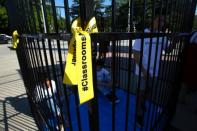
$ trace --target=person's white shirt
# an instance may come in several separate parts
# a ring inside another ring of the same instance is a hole
[[[110,82],[111,78],[109,71],[104,68],[99,69],[101,70],[97,70],[97,81],[106,83]],[[98,89],[98,91],[99,89],[101,93],[102,91],[102,94],[106,95],[110,93],[111,92],[111,88],[106,88],[105,86],[97,85]]]
[[[43,84],[42,86],[38,85],[37,84],[36,89],[37,94],[36,97],[37,95],[37,100],[42,100],[43,98],[46,99],[51,98],[53,95],[54,94],[56,93],[56,86],[55,81],[51,80],[51,88],[45,87],[47,85]],[[53,94],[52,92],[53,90]]]
[[[38,102],[46,99],[47,100],[47,104],[49,108],[51,107],[54,114],[55,116],[56,112],[55,114],[55,107],[57,111],[57,115],[60,115],[60,110],[55,101],[53,100],[56,100],[52,98],[56,93],[57,92],[56,87],[55,81],[51,80],[51,87],[49,88],[45,86],[47,85],[43,84],[42,86],[38,85],[36,87],[36,93],[38,93],[34,95],[36,95],[36,101]]]
[[[165,51],[166,44],[169,45],[167,41],[167,37],[159,37],[158,40],[158,48],[156,62],[156,67],[155,74],[156,78],[158,76],[159,68],[160,58],[162,51],[162,41],[163,43],[163,48]],[[142,63],[143,67],[147,70],[148,66],[149,50],[151,41],[151,38],[146,38],[144,39],[143,48],[143,52]],[[151,77],[153,77],[154,69],[154,65],[156,52],[157,46],[157,37],[153,37],[152,40],[152,46],[150,62],[150,66],[149,73]],[[134,42],[133,46],[133,50],[138,51],[140,52],[141,50],[141,39],[136,39]],[[139,75],[139,65],[136,65],[135,75]],[[146,33],[150,33],[150,30],[149,29],[145,29],[144,32]],[[142,75],[143,77],[143,74]]]
[[[97,80],[100,81],[109,81],[110,77],[109,75],[109,71],[108,71],[104,68],[99,69],[101,70],[97,70]]]

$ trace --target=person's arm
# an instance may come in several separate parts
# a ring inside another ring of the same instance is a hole
[[[56,84],[54,80],[51,80],[52,87],[54,95],[57,97],[58,97],[58,93],[60,98],[61,98],[62,94],[60,87],[59,89],[57,89],[58,87],[57,88]],[[57,91],[58,91],[58,92],[57,93]]]
[[[170,38],[170,37],[165,37],[165,39],[164,39],[164,49],[166,53],[171,53],[173,51],[173,49],[175,49],[176,48],[176,46],[179,42],[178,41],[179,41],[179,38],[176,38],[176,37]],[[168,45],[166,46],[166,44]],[[167,41],[167,42],[166,42]],[[166,47],[167,47],[167,48]]]
[[[134,40],[133,49],[133,55],[137,65],[139,65],[140,61],[140,57],[141,45],[141,39],[136,39]],[[147,74],[146,70],[143,65],[142,63],[142,69],[141,67],[142,70],[141,71],[145,78],[146,78]],[[150,39],[144,39],[144,42],[148,41]],[[146,30],[145,32],[147,32]]]
[[[139,66],[140,62],[140,52],[138,51],[133,50],[134,60],[135,58],[136,64],[138,64]],[[145,79],[147,76],[147,72],[143,65],[142,64],[142,69],[141,67],[142,71],[141,69],[143,76],[144,74]]]

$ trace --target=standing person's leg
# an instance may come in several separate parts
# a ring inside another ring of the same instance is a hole
[[[106,55],[108,51],[109,42],[107,41],[106,41],[102,44],[104,44],[103,47],[103,61],[105,64],[106,56]]]
[[[99,43],[99,58],[97,59],[102,59],[103,51],[103,44],[101,43]]]
[[[139,79],[138,77],[140,76],[135,75],[133,80],[133,84],[134,90],[136,94],[136,99],[139,99],[136,101],[138,102],[137,105],[137,111],[136,109],[137,117],[137,125],[140,127],[142,127],[144,122],[143,119],[143,112],[146,110],[144,109],[145,105],[144,107],[145,101],[144,97],[145,93],[144,91],[145,89],[145,79],[142,77],[140,81],[140,87],[139,92],[137,92],[138,88],[137,90],[138,86]],[[138,98],[137,97],[138,94]]]

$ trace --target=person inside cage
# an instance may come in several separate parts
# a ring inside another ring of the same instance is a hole
[[[137,126],[142,127],[144,122],[143,121],[143,111],[146,111],[145,104],[145,98],[148,97],[151,99],[155,98],[158,99],[159,95],[159,88],[157,83],[159,82],[158,78],[159,72],[159,68],[160,60],[163,50],[167,49],[169,46],[169,42],[167,36],[162,36],[164,37],[158,37],[148,38],[144,38],[144,40],[140,39],[136,39],[134,40],[133,49],[133,53],[136,65],[135,70],[134,81],[134,85],[133,85],[137,92],[138,84],[139,84],[140,84],[139,88],[140,88],[138,93],[137,114]],[[161,33],[164,26],[164,17],[163,12],[159,11],[162,10],[159,8],[155,10],[155,16],[153,20],[153,25],[152,30],[149,28],[145,28],[144,31],[146,33]],[[140,68],[139,64],[140,66],[140,58],[142,54],[142,63]],[[148,85],[146,85],[147,76],[149,76]],[[151,98],[149,97],[151,91],[153,93],[152,94]],[[139,76],[141,72],[141,78]],[[146,89],[146,93],[145,90],[146,87],[149,87]],[[150,56],[150,62],[149,59],[149,54]],[[151,47],[151,53],[150,51],[149,53],[150,49]],[[141,71],[140,73],[140,69],[141,67]],[[152,81],[153,79],[154,77],[154,81]],[[140,79],[140,83],[139,83],[139,79]],[[140,47],[143,46],[143,48]]]
[[[99,45],[99,59],[103,59],[104,63],[106,59],[106,55],[108,51],[108,49],[110,42],[108,41],[102,41]]]
[[[63,129],[63,125],[62,120],[63,120],[60,112],[60,109],[57,98],[56,97],[57,92],[57,88],[54,80],[50,80],[48,77],[47,73],[44,73],[42,76],[41,85],[36,85],[35,91],[36,91],[35,97],[36,95],[36,100],[39,104],[39,108],[40,106],[44,112],[44,113],[48,114],[49,119],[55,117],[59,123],[60,124],[55,124],[55,128],[58,130],[62,130]],[[57,123],[53,121],[53,125],[55,123]]]
[[[105,94],[103,95],[107,97],[106,98],[111,102],[109,103],[113,103],[114,100],[116,102],[114,103],[119,103],[120,101],[116,95],[113,95],[111,88],[112,87],[112,83],[111,76],[108,70],[103,67],[104,63],[103,60],[99,59],[98,59],[96,63],[97,71],[97,89],[103,94]]]

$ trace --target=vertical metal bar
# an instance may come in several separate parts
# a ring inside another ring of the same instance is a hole
[[[33,27],[32,33],[35,33],[36,31],[36,25],[35,21],[36,23],[35,16],[33,8],[32,1],[30,0],[28,0],[29,3],[28,4],[30,8],[29,11],[30,17],[32,18],[33,22],[31,23]]]
[[[112,0],[112,24],[110,25],[112,25],[111,29],[112,27],[112,32],[115,32],[116,30],[116,17],[115,19],[116,13],[116,4],[115,0]]]
[[[30,87],[33,85],[35,84],[29,84],[32,83],[32,78],[28,78],[30,79],[27,78],[33,75],[26,74],[28,73],[26,72],[30,73],[27,68],[31,69],[31,67],[30,58],[26,56],[28,56],[27,52],[27,48],[24,48],[24,44],[26,44],[22,41],[24,41],[21,37],[20,42],[21,43],[23,44],[19,44],[17,50],[17,54],[19,61],[19,62],[22,72],[23,77],[24,75],[26,76],[22,78],[26,78],[25,82],[24,80],[26,87],[32,88],[34,89],[36,87]],[[33,105],[31,104],[33,104],[31,100],[33,96],[32,97],[28,91],[29,90],[31,91],[33,89],[28,89],[26,88],[28,97],[32,108]],[[31,109],[33,112],[34,116],[36,115],[35,112],[35,110],[31,108]],[[22,51],[25,55],[21,56],[23,55],[20,56],[19,53],[20,55]],[[19,57],[23,57],[23,58],[24,59],[20,60],[21,58]],[[48,120],[46,124],[49,125],[48,122]],[[23,25],[22,22],[21,25]],[[33,74],[34,76],[34,71]],[[26,55],[25,53],[26,51]],[[25,63],[27,64],[24,64]],[[27,66],[24,66],[25,65]],[[38,125],[38,122],[37,123]]]
[[[70,110],[69,110],[69,101],[68,101],[68,97],[66,97],[66,104],[67,104],[68,110],[67,110],[68,122],[69,122],[70,129],[72,131],[72,124],[71,125]],[[39,17],[38,17],[38,22],[39,22],[40,31],[43,32],[42,28],[41,28],[41,18],[40,15],[39,15]],[[41,58],[41,63],[43,67],[43,63],[42,63],[43,60],[42,60],[41,52],[40,52],[40,47],[38,42],[38,48],[39,48],[40,58]],[[43,45],[45,44],[44,41],[42,40],[42,43]],[[40,14],[38,13],[38,6],[35,7],[37,8],[37,13]],[[48,23],[44,23],[47,24],[47,27],[48,27]],[[47,28],[47,31],[48,31],[48,28]],[[46,19],[45,17],[44,18]],[[42,4],[42,3],[41,3]],[[44,6],[45,6],[45,5]],[[46,12],[45,12],[46,13]],[[46,14],[45,14],[46,15]],[[44,20],[45,21],[45,20]]]
[[[23,78],[26,78],[25,75],[26,77],[26,74],[29,63],[28,63],[26,55],[23,54],[25,54],[23,48],[23,46],[25,45],[21,44],[17,46],[19,47],[16,49],[16,53],[19,61],[19,66],[20,64],[21,71]],[[27,95],[29,95],[29,88],[27,88],[27,85],[30,83],[26,82],[29,80],[27,79],[24,81],[24,82],[26,89],[27,91],[28,89]],[[20,43],[22,43],[22,38],[20,38]],[[22,56],[24,56],[23,59],[22,61]],[[31,109],[33,112],[32,108]],[[26,61],[23,61],[24,60]],[[34,112],[33,113],[34,115]]]
[[[57,92],[58,101],[61,102],[60,97],[60,90],[57,86],[58,80],[57,81],[57,76],[55,70],[56,70],[54,62],[53,52],[52,51],[51,40],[48,40],[49,51],[50,59],[52,66],[52,70],[55,82],[56,86]],[[64,116],[62,115],[63,113],[61,108],[60,111],[62,113],[60,113],[62,120],[63,118],[63,122],[64,130],[66,126],[65,125]],[[60,120],[58,120],[59,125],[60,124]]]
[[[39,10],[39,5],[38,7],[39,4],[37,0],[35,2],[37,16],[39,28],[41,33],[43,33],[44,32],[42,27],[41,25],[42,21],[41,23],[41,18]]]
[[[40,81],[36,78],[38,77],[35,71],[34,73],[35,68],[36,70],[36,65],[34,64],[36,64],[35,60],[34,55],[33,56],[31,49],[32,51],[32,47],[27,45],[29,44],[30,45],[28,41],[28,38],[26,38],[26,42],[23,44],[26,45],[26,49],[27,53],[26,55],[29,57],[30,61],[30,69],[32,70],[34,83],[37,83],[35,82]],[[43,93],[41,93],[40,89],[39,92],[40,93],[42,94],[44,100],[44,96],[46,98],[49,97],[48,89],[47,92],[47,97],[46,97],[45,93],[43,96]],[[50,103],[50,108],[48,109],[52,109],[51,106],[51,101]],[[51,125],[53,125],[51,124],[55,125],[54,122],[54,120],[52,124],[50,121]],[[44,114],[44,110],[40,110],[43,112]],[[42,88],[45,88],[43,86],[42,84]],[[54,113],[52,116],[54,117]],[[34,86],[36,85],[34,84],[33,84]],[[49,128],[51,128],[50,126]],[[50,111],[51,113],[51,110]]]
[[[178,56],[179,51],[178,53],[179,50],[175,47],[179,46],[180,46],[180,41],[178,41],[176,40],[180,38],[176,37],[175,38],[176,42],[175,45],[177,46],[175,46],[174,54],[172,58],[172,60],[174,63],[175,64],[171,65],[171,67],[174,71],[175,72],[171,71],[170,74],[173,72],[173,77],[171,77],[175,80],[176,79],[175,75],[176,77],[176,72],[178,59],[175,57],[179,57]],[[178,3],[177,15],[176,18],[177,20],[175,25],[176,31],[177,33],[178,31],[177,26],[178,28],[177,24],[178,25],[180,21],[179,19],[180,13],[180,0]]]
[[[153,114],[151,118],[151,121],[153,121],[153,126],[154,124],[154,123],[156,119],[157,115],[155,114],[157,114],[158,104],[158,98],[156,98],[160,96],[156,95],[158,92],[157,93],[157,88],[158,88],[160,87],[157,87],[158,79],[159,76],[158,75],[156,79],[156,69],[158,65],[156,64],[158,64],[157,61],[158,56],[158,52],[160,49],[162,54],[162,50],[160,48],[159,50],[160,38],[162,37],[157,37],[156,49],[156,53],[154,59],[154,64],[153,75],[152,86],[154,93],[153,98],[152,96],[153,101],[156,100],[155,104],[153,108]],[[162,0],[159,5],[160,6],[159,15],[158,31],[159,33],[161,29],[160,28],[160,23],[161,25],[160,20],[160,18],[162,10]],[[153,83],[156,82],[156,84]],[[155,123],[155,124],[159,124],[157,123]],[[161,55],[160,53],[159,55]],[[162,43],[163,45],[163,42]],[[160,65],[160,62],[159,63]],[[152,125],[151,126],[152,128]]]
[[[45,24],[46,32],[43,33],[49,33],[49,28],[47,16],[46,9],[45,0],[42,0],[42,4],[41,2],[43,9],[43,14],[44,16],[43,21],[45,21]]]
[[[51,42],[52,41],[48,40],[49,48],[50,58],[51,60],[53,73],[55,81],[55,85],[57,83],[57,79],[56,77],[54,64],[52,52],[51,46]],[[43,2],[43,6],[45,19],[46,29],[47,33],[49,33],[49,27],[47,19],[46,9],[45,0],[41,1]],[[45,44],[43,44],[44,52],[45,59],[47,68],[47,72],[49,77],[50,83],[50,87],[51,85],[51,79],[48,66],[48,63],[46,51]],[[59,119],[57,119],[58,121],[58,126],[60,130],[60,123]],[[57,86],[57,93],[59,97],[59,90]],[[53,99],[54,97],[54,93],[51,89],[51,91],[53,95]],[[62,110],[59,111],[61,111],[60,115],[61,113],[61,118],[63,118],[62,115]],[[63,125],[65,129],[65,124],[63,121]],[[55,111],[57,114],[57,110],[55,107]],[[60,99],[58,96],[58,100],[60,101]]]
[[[161,103],[160,105],[161,101],[161,97],[163,92],[163,89],[161,83],[163,83],[163,81],[160,82],[160,77],[162,70],[161,72],[162,62],[162,58],[163,52],[161,51],[163,51],[165,47],[164,46],[164,42],[165,42],[165,43],[167,46],[168,42],[166,35],[165,37],[166,41],[165,41],[164,40],[164,37],[162,37],[162,44],[160,57],[159,70],[158,76],[158,80],[156,84],[156,88],[159,87],[160,87],[158,94],[159,93],[158,97],[159,95],[157,106],[159,106],[161,109],[162,107]],[[167,8],[165,12],[164,19],[164,25],[166,25],[166,19],[167,17],[166,16],[168,11],[168,7],[167,9],[169,3],[168,0],[167,0],[165,4],[165,8]],[[158,117],[160,116],[161,118],[160,114],[159,116],[158,113],[156,113],[156,118],[154,125],[156,125],[156,127],[160,125],[156,123],[158,121],[159,121],[160,118]]]
[[[79,104],[79,100],[77,99],[79,99],[78,95],[77,90],[78,87],[76,86],[72,86],[73,89],[74,87],[75,92],[74,90],[75,100],[75,104],[77,111],[77,118],[78,126],[78,130],[81,131],[82,130],[81,125],[81,118],[80,120],[81,116],[80,118]]]
[[[112,93],[113,97],[115,96],[115,92],[116,78],[116,73],[115,69],[116,71],[116,65],[115,67],[116,63],[116,42],[114,41],[112,41],[112,64],[113,62],[112,67]],[[113,33],[116,29],[116,23],[115,25],[116,21],[116,13],[115,8],[116,10],[116,4],[115,0],[112,0],[112,31]],[[112,131],[115,131],[115,101],[113,98],[112,105]]]
[[[41,44],[37,43],[39,51],[40,61],[41,59],[42,72],[44,72],[45,71],[44,66],[43,60],[44,60],[43,58],[42,60],[42,55],[40,45]],[[45,53],[46,49],[44,44],[45,44],[43,39],[42,38],[43,51],[43,52],[45,56]],[[48,70],[48,66],[46,61],[46,57],[44,56],[45,58],[45,63],[47,67]],[[47,74],[51,74],[49,73],[47,72]],[[49,77],[50,77],[50,76],[49,75]]]
[[[134,0],[130,0],[130,9],[129,7],[130,11],[130,28],[131,28],[132,25],[132,29],[129,30],[131,31],[129,32],[134,32],[133,22],[134,16],[134,3],[135,1]]]
[[[24,47],[25,43],[22,41],[24,41],[21,37],[20,42],[20,43],[24,43],[23,44],[19,44],[17,50],[17,54],[19,61],[19,62],[21,69],[23,77],[25,81],[24,81],[26,88],[28,88],[29,91],[33,90],[29,88],[32,88],[30,87],[35,88],[33,87],[31,86],[34,85],[32,80],[34,80],[31,76],[33,75],[31,74],[32,75],[27,74],[31,72],[31,71],[27,69],[31,69],[31,66],[30,59],[27,54],[27,50]],[[34,98],[33,97],[32,95],[30,98],[29,96],[29,100]],[[28,93],[27,91],[28,95],[31,95]],[[34,76],[34,73],[33,74]],[[37,122],[37,119],[36,120]]]
[[[55,67],[53,57],[54,59],[51,45],[51,40],[48,40],[49,46],[50,60],[51,58],[52,69],[56,85],[57,83],[57,77],[55,71]],[[58,33],[58,28],[57,19],[56,15],[55,4],[54,0],[52,0],[51,3],[52,3],[53,17],[54,24],[55,28],[55,32]],[[60,44],[58,39],[57,41],[58,48],[60,63],[61,68],[62,66],[61,71],[62,73],[63,71],[63,67],[61,55]],[[62,115],[63,113],[61,108],[60,113],[61,111],[61,117],[63,120],[63,124],[64,128],[66,127],[65,123],[64,119],[65,120],[63,115]],[[59,103],[61,101],[60,98],[60,91],[57,87],[57,91]],[[44,5],[43,3],[44,10],[44,14],[46,13],[45,8],[46,10],[45,5],[45,0],[44,1]],[[47,33],[48,31],[48,22],[46,21]],[[47,16],[45,15],[46,16],[45,19],[47,19]],[[67,100],[67,97],[66,98]]]
[[[96,56],[94,51],[95,51],[93,47],[93,50],[92,64],[93,74],[93,79],[94,91],[95,97],[88,103],[89,107],[89,120],[90,130],[93,131],[98,131],[99,129],[99,123],[98,119],[99,121],[98,108],[97,96],[96,87],[97,89],[96,80]],[[93,12],[93,0],[81,0],[79,1],[80,3],[80,13],[81,25],[82,29],[85,29],[85,27],[89,20],[92,18],[94,10]],[[91,44],[95,44],[95,45],[91,45],[93,46],[97,46],[96,45],[97,44],[93,43]]]
[[[55,7],[55,2],[56,1],[52,0],[51,1],[52,6],[51,4],[52,8],[52,13],[53,11],[52,15],[53,13],[53,18],[55,30],[55,31],[57,34],[59,30],[59,26],[57,20],[57,15]]]
[[[26,20],[28,28],[28,33],[30,33],[32,28],[31,25],[29,17],[27,14],[28,12],[28,6],[26,5],[26,1],[24,1],[22,2],[23,6],[22,4],[24,11],[24,13]]]
[[[187,0],[183,0],[185,1],[181,4],[183,4],[182,6],[182,10],[181,21],[180,26],[179,29],[180,27],[180,32],[183,32],[184,30],[184,24],[185,12],[186,6],[185,6],[187,2]]]
[[[166,73],[168,68],[169,62],[169,53],[168,55],[165,51],[165,55],[164,58],[165,62],[163,66],[162,76],[164,76],[162,78],[163,82],[167,82],[166,77],[167,76]],[[161,83],[161,88],[163,88],[162,92],[163,90],[163,92],[161,96],[162,97],[161,100],[161,106],[162,104],[165,108],[165,105],[163,104],[165,104],[163,100],[164,99],[167,86],[165,86],[166,84]],[[170,22],[172,21],[172,11],[174,7],[173,0],[170,0],[169,5],[171,5],[170,11],[169,22],[170,24],[168,25],[172,26]],[[172,43],[170,40],[169,47],[170,47]],[[169,32],[168,30],[168,35],[170,35],[171,38],[172,34],[169,34]],[[168,45],[167,43],[165,48],[167,49]]]
[[[37,77],[34,75],[34,71],[33,73],[35,79]],[[26,49],[28,48],[24,49],[24,50],[28,50]],[[36,87],[31,87],[34,88]],[[30,63],[29,65],[31,65]],[[30,69],[32,69],[31,67]],[[26,58],[26,60],[27,60],[27,59]],[[34,69],[35,69],[35,68],[34,67]],[[33,85],[34,85],[34,84],[33,83]],[[51,128],[50,127],[50,129],[51,129]]]
[[[26,13],[26,7],[24,3],[24,1],[23,1],[19,4],[21,4],[23,8],[21,8],[22,10],[21,14],[23,12],[25,17],[24,18],[24,19],[26,26],[24,29],[26,30],[23,30],[27,33],[28,32],[29,34],[30,30],[29,25],[28,17]]]
[[[48,60],[47,55],[45,44],[43,44],[44,53],[45,63],[46,61],[47,74],[49,78],[50,82],[50,86],[52,86],[51,81],[52,80],[50,74],[49,64]],[[50,51],[52,51],[51,47],[50,43],[51,45],[50,40],[48,40],[49,51],[50,59],[52,64],[52,68],[55,81],[55,85],[57,83],[56,74],[55,76],[54,72],[55,74],[54,69],[53,57],[51,53],[53,53]],[[58,124],[59,130],[60,128],[60,120],[58,119],[57,118]],[[54,93],[52,89],[51,90],[53,98],[52,96],[53,100],[54,98]],[[58,87],[56,87],[57,89],[57,94],[59,92]],[[57,110],[55,107],[55,112],[57,115]],[[62,115],[61,117],[63,118]]]
[[[44,32],[45,34],[47,31],[46,23],[46,19],[45,16],[46,18],[46,13],[44,13],[43,0],[41,0],[38,2],[37,0],[38,4],[40,1],[41,10],[43,22]],[[44,0],[44,2],[45,2],[45,1]]]
[[[172,47],[175,47],[175,49],[173,48],[169,59],[170,59],[169,63],[171,60],[172,63],[174,59],[173,58],[175,54],[176,46],[177,43],[174,43],[173,39],[176,37],[172,37]],[[166,81],[169,81],[169,76],[168,78],[169,74],[172,74],[172,65],[174,64],[170,63],[169,64],[166,72]],[[177,9],[178,1],[175,1],[175,3],[174,12],[176,11]],[[173,33],[175,30],[175,24],[173,20],[172,23],[173,21],[172,25],[173,29],[172,27]],[[168,99],[167,92],[165,92],[166,96],[163,100],[165,101],[163,102],[167,102],[167,97]],[[173,16],[174,20],[176,16],[175,17],[176,14],[174,13]],[[175,86],[173,85],[174,83],[174,81],[172,81],[172,86]],[[172,88],[174,87],[170,87]]]
[[[145,17],[146,9],[145,11],[146,7],[146,0],[143,0],[143,9],[142,24],[143,22],[142,26],[143,32],[141,42],[140,56],[139,71],[138,81],[137,88],[136,104],[135,107],[136,111],[135,109],[135,117],[134,126],[134,130],[136,130],[136,125],[137,115],[137,111],[141,109],[138,109],[139,106],[141,107],[141,105],[139,105],[139,101],[140,98],[138,98],[142,96],[139,96],[140,92],[141,80],[142,72],[141,74],[142,70],[142,66],[143,66],[142,62],[143,58],[144,46],[144,35],[145,21]],[[142,130],[142,129],[143,128],[139,129]]]
[[[129,59],[128,66],[128,78],[127,89],[126,104],[126,110],[125,125],[125,131],[128,131],[128,126],[129,114],[129,110],[130,104],[129,106],[130,100],[130,89],[131,81],[130,83],[131,77],[131,64],[132,48],[132,41],[134,40],[130,39],[129,42],[129,54],[128,61]],[[130,11],[130,17],[129,21],[130,19],[130,24],[133,23],[133,16],[134,12],[133,13],[134,9],[133,10],[134,6],[134,0],[130,0],[129,4],[130,3],[129,9]],[[130,31],[133,31],[133,24],[132,25],[132,29],[128,30]],[[129,25],[130,27],[131,29],[131,25]]]
[[[94,14],[92,13],[94,12],[93,9],[93,0],[87,0],[85,1],[81,0],[79,1],[80,3],[80,16],[82,23],[81,21],[81,26],[84,30],[85,28],[85,27],[88,21],[92,18]]]
[[[120,41],[122,40],[118,40],[117,42],[116,40],[116,46],[115,50],[116,54],[115,57],[116,55],[116,67],[117,75],[119,76],[120,75],[119,72],[119,64],[120,60],[119,62],[120,59],[119,58],[120,54],[119,49]],[[117,79],[116,83],[118,83],[119,77],[116,77],[116,81]]]
[[[59,57],[60,65],[61,75],[63,79],[64,71],[62,59],[61,52],[60,42],[61,41],[57,40],[58,55]],[[55,28],[55,32],[58,33],[58,29],[59,31],[58,26],[56,13],[55,6],[55,1],[53,0],[51,0],[53,13],[53,19]],[[78,104],[77,100],[75,103],[76,103],[77,109],[77,115],[78,113],[77,118],[79,126],[79,130],[81,130],[81,126],[80,115]],[[66,85],[62,85],[64,86],[64,95],[66,99],[66,102],[68,109],[69,110],[68,94],[66,90],[67,89]],[[69,113],[70,114],[69,112],[68,111],[69,115],[68,113],[68,117],[70,117]],[[78,97],[77,98],[75,94],[76,101]],[[71,127],[71,122],[70,125]]]
[[[26,4],[27,10],[27,14],[29,15],[27,15],[29,20],[30,26],[31,31],[30,29],[31,34],[32,33],[35,33],[36,29],[36,26],[33,20],[34,20],[33,10],[32,12],[31,9],[29,0],[27,0],[25,6]],[[33,19],[32,20],[32,18],[33,18]]]
[[[70,130],[72,131],[73,129],[71,122],[71,118],[70,107],[68,95],[68,92],[65,90],[67,89],[66,85],[63,85],[64,89],[65,101],[66,99],[67,113],[68,119]],[[64,71],[63,70],[63,64],[61,54],[60,44],[58,40],[57,42],[58,48],[59,59],[60,63],[61,74],[63,78]],[[57,25],[57,21],[56,15],[54,14],[57,14],[54,12],[56,12],[54,8],[54,6],[53,7],[53,15],[54,15],[56,16],[54,16],[56,20],[53,21],[56,21],[55,24],[56,25]],[[57,26],[56,27],[56,32],[57,34],[58,30]],[[54,0],[52,4],[55,5],[54,4]],[[48,29],[47,27],[47,31],[48,33]],[[48,25],[47,21],[46,24]]]
[[[152,91],[151,89],[148,89],[150,76],[150,72],[149,74],[150,68],[151,55],[152,49],[152,38],[151,36],[150,41],[149,53],[148,60],[147,75],[146,83],[145,94],[143,99],[145,100],[145,98],[148,92],[149,94],[150,92],[150,98],[152,98]],[[153,0],[152,3],[152,8],[151,23],[151,32],[155,31],[153,30],[154,26],[155,9],[155,0]],[[148,124],[150,117],[150,113],[152,108],[151,104],[148,105],[148,109],[147,120],[146,118],[147,123],[145,125],[145,129],[149,129],[149,124],[148,126],[149,122]],[[149,91],[151,90],[151,92]]]
[[[33,47],[32,43],[32,39],[27,40],[30,42],[28,42],[31,53],[33,56],[34,61],[31,63],[34,63],[35,67],[34,65],[34,69],[36,69],[36,71],[38,67],[38,70],[38,71],[35,72],[41,72],[41,70],[39,70],[40,67],[39,68],[38,61],[39,63],[36,51],[34,54],[33,48],[34,50],[37,48]],[[52,116],[55,120],[55,115],[53,113],[52,109],[52,105],[51,101],[48,102],[50,103],[49,106],[50,111],[52,114]],[[47,92],[47,97],[44,93],[44,96],[42,93],[44,92],[41,93],[41,90],[40,93],[45,97],[42,98],[46,99],[44,98],[50,98],[48,89]],[[36,82],[40,82],[41,80],[41,78],[38,73],[35,73],[38,78],[36,81]],[[41,88],[43,88],[43,89],[47,86],[45,82],[45,86],[44,88],[43,83],[39,83],[41,84]],[[42,112],[44,113],[45,112],[43,108]],[[53,120],[53,125],[55,125],[54,122]],[[54,99],[53,97],[53,101],[56,101]],[[57,113],[56,114],[57,116]]]
[[[48,62],[47,57],[45,45],[43,40],[42,42],[43,42],[44,55],[47,68],[47,73],[49,77],[49,80],[51,80],[48,66]],[[43,0],[43,4],[44,14],[46,17],[45,16],[46,26],[46,31],[49,32],[49,28],[47,20],[46,9],[45,0]],[[55,107],[55,111],[57,115],[57,111]],[[53,97],[54,99],[54,94],[52,90]],[[59,129],[60,127],[58,123]],[[47,41],[50,42],[50,41],[51,40]],[[58,122],[59,124],[59,119]],[[50,44],[49,43],[49,45],[50,45]],[[51,50],[51,49],[50,48],[50,50]],[[57,81],[56,82],[57,84]],[[51,86],[51,83],[50,84]]]
[[[129,111],[130,96],[130,86],[131,72],[131,62],[132,48],[132,39],[130,39],[129,42],[129,56],[128,61],[129,59],[128,66],[128,78],[127,89],[126,104],[126,110],[125,125],[125,131],[128,131],[128,125]]]
[[[113,62],[112,67],[112,90],[113,98],[115,96],[115,92],[116,78],[116,65],[115,67],[116,63],[116,42],[113,41],[112,50],[112,64]],[[112,104],[112,131],[115,131],[115,99],[113,99]]]
[[[96,64],[97,48],[97,44],[93,43],[92,44],[92,63],[93,77],[93,81],[94,93],[95,97],[89,104],[91,107],[92,105],[93,112],[89,113],[90,115],[91,113],[90,118],[92,114],[92,118],[89,120],[93,119],[97,119],[98,120],[93,120],[92,123],[90,121],[90,124],[93,124],[91,125],[91,129],[92,131],[96,130],[94,131],[99,131],[100,127],[99,126],[99,118],[98,103],[98,96],[96,91],[97,87],[97,79],[96,68]],[[93,113],[97,113],[98,114],[93,114]]]
[[[181,17],[183,13],[183,5],[182,7],[183,3],[184,0],[181,0],[178,6],[179,7],[178,10],[179,13],[177,13],[178,17],[177,24],[176,29],[177,27],[177,32],[180,32],[180,29]]]
[[[168,74],[169,71],[170,61],[172,57],[170,55],[169,57],[169,53],[167,57],[165,60],[167,60],[166,64],[166,68],[164,69],[166,69],[164,73],[164,81],[168,82],[168,76],[169,72]],[[165,103],[165,100],[167,96],[166,93],[168,89],[168,86],[164,85],[164,89],[165,89],[163,92],[163,96],[161,102],[162,100],[162,105],[166,104]],[[174,18],[173,9],[176,8],[176,2],[175,4],[175,8],[174,5],[174,1],[170,1],[172,2],[172,5],[170,17],[170,22],[173,22],[172,18],[173,19]],[[174,31],[173,24],[174,23],[169,24],[172,26],[172,33]],[[170,41],[170,45],[168,46],[172,46],[173,42],[172,44],[172,41]],[[171,37],[172,39],[172,35],[171,33]],[[174,52],[170,53],[173,54],[173,53]],[[172,16],[173,14],[173,18]]]
[[[177,80],[181,77],[178,76],[178,68],[177,68],[180,63],[180,54],[182,47],[182,42],[180,39],[178,43],[176,43],[176,47],[179,46],[177,49],[173,49],[175,50],[175,55],[173,55],[173,60],[171,61],[175,62],[176,60],[176,64],[173,65],[175,66],[171,65],[173,66],[174,73],[173,71],[174,75],[173,79],[178,82],[180,80]],[[183,10],[181,14],[180,12],[179,19],[179,24],[177,28],[179,27],[178,31],[182,31],[181,26],[179,26],[183,23],[184,17],[183,18],[184,14],[184,5],[186,5],[186,3],[185,2],[187,1],[184,1],[180,4],[179,5],[179,10],[181,9]],[[177,91],[179,87],[178,88],[176,83],[172,84],[176,87],[172,89],[171,88],[173,94],[171,94],[170,98],[174,97],[173,98],[174,103],[177,101],[177,97],[175,95],[179,96],[177,95],[179,94],[174,94],[173,92],[179,92]],[[170,112],[174,112],[175,110],[173,111],[170,109],[169,108]],[[167,98],[163,101],[167,101],[169,98],[167,100]],[[172,106],[172,104],[173,102],[170,102]],[[170,108],[172,108],[171,106]],[[178,58],[175,58],[176,57]]]
[[[66,19],[66,28],[68,33],[70,33],[70,28],[71,30],[70,23],[70,18],[69,7],[68,0],[64,0],[65,13]]]
[[[29,49],[31,53],[33,59],[32,64],[34,64],[34,68],[33,66],[34,70],[36,70],[34,69],[39,70],[35,72],[40,72],[40,73],[43,72],[43,68],[42,66],[42,70],[41,72],[40,67],[39,62],[40,62],[36,52],[35,50],[36,50],[35,44],[32,39],[27,40],[30,42],[28,42],[29,46]],[[41,81],[41,78],[39,74],[37,73],[35,73],[36,77],[35,78],[37,77],[39,79],[36,79],[36,83]],[[50,98],[49,95],[48,89],[47,91],[47,97],[46,96],[45,94],[43,95],[42,93],[44,92],[39,91],[45,99],[46,98]],[[52,114],[53,118],[55,118],[54,114],[52,112],[52,106],[51,101],[49,101],[50,105],[48,106],[50,106],[50,110],[53,115]],[[44,88],[43,83],[41,83],[41,88],[43,88],[44,90],[45,87]],[[54,99],[53,97],[53,101],[56,101]],[[54,122],[53,120],[53,124],[55,125]],[[34,44],[32,44],[33,41]],[[44,85],[46,86],[48,85]],[[43,111],[44,113],[44,110]]]

